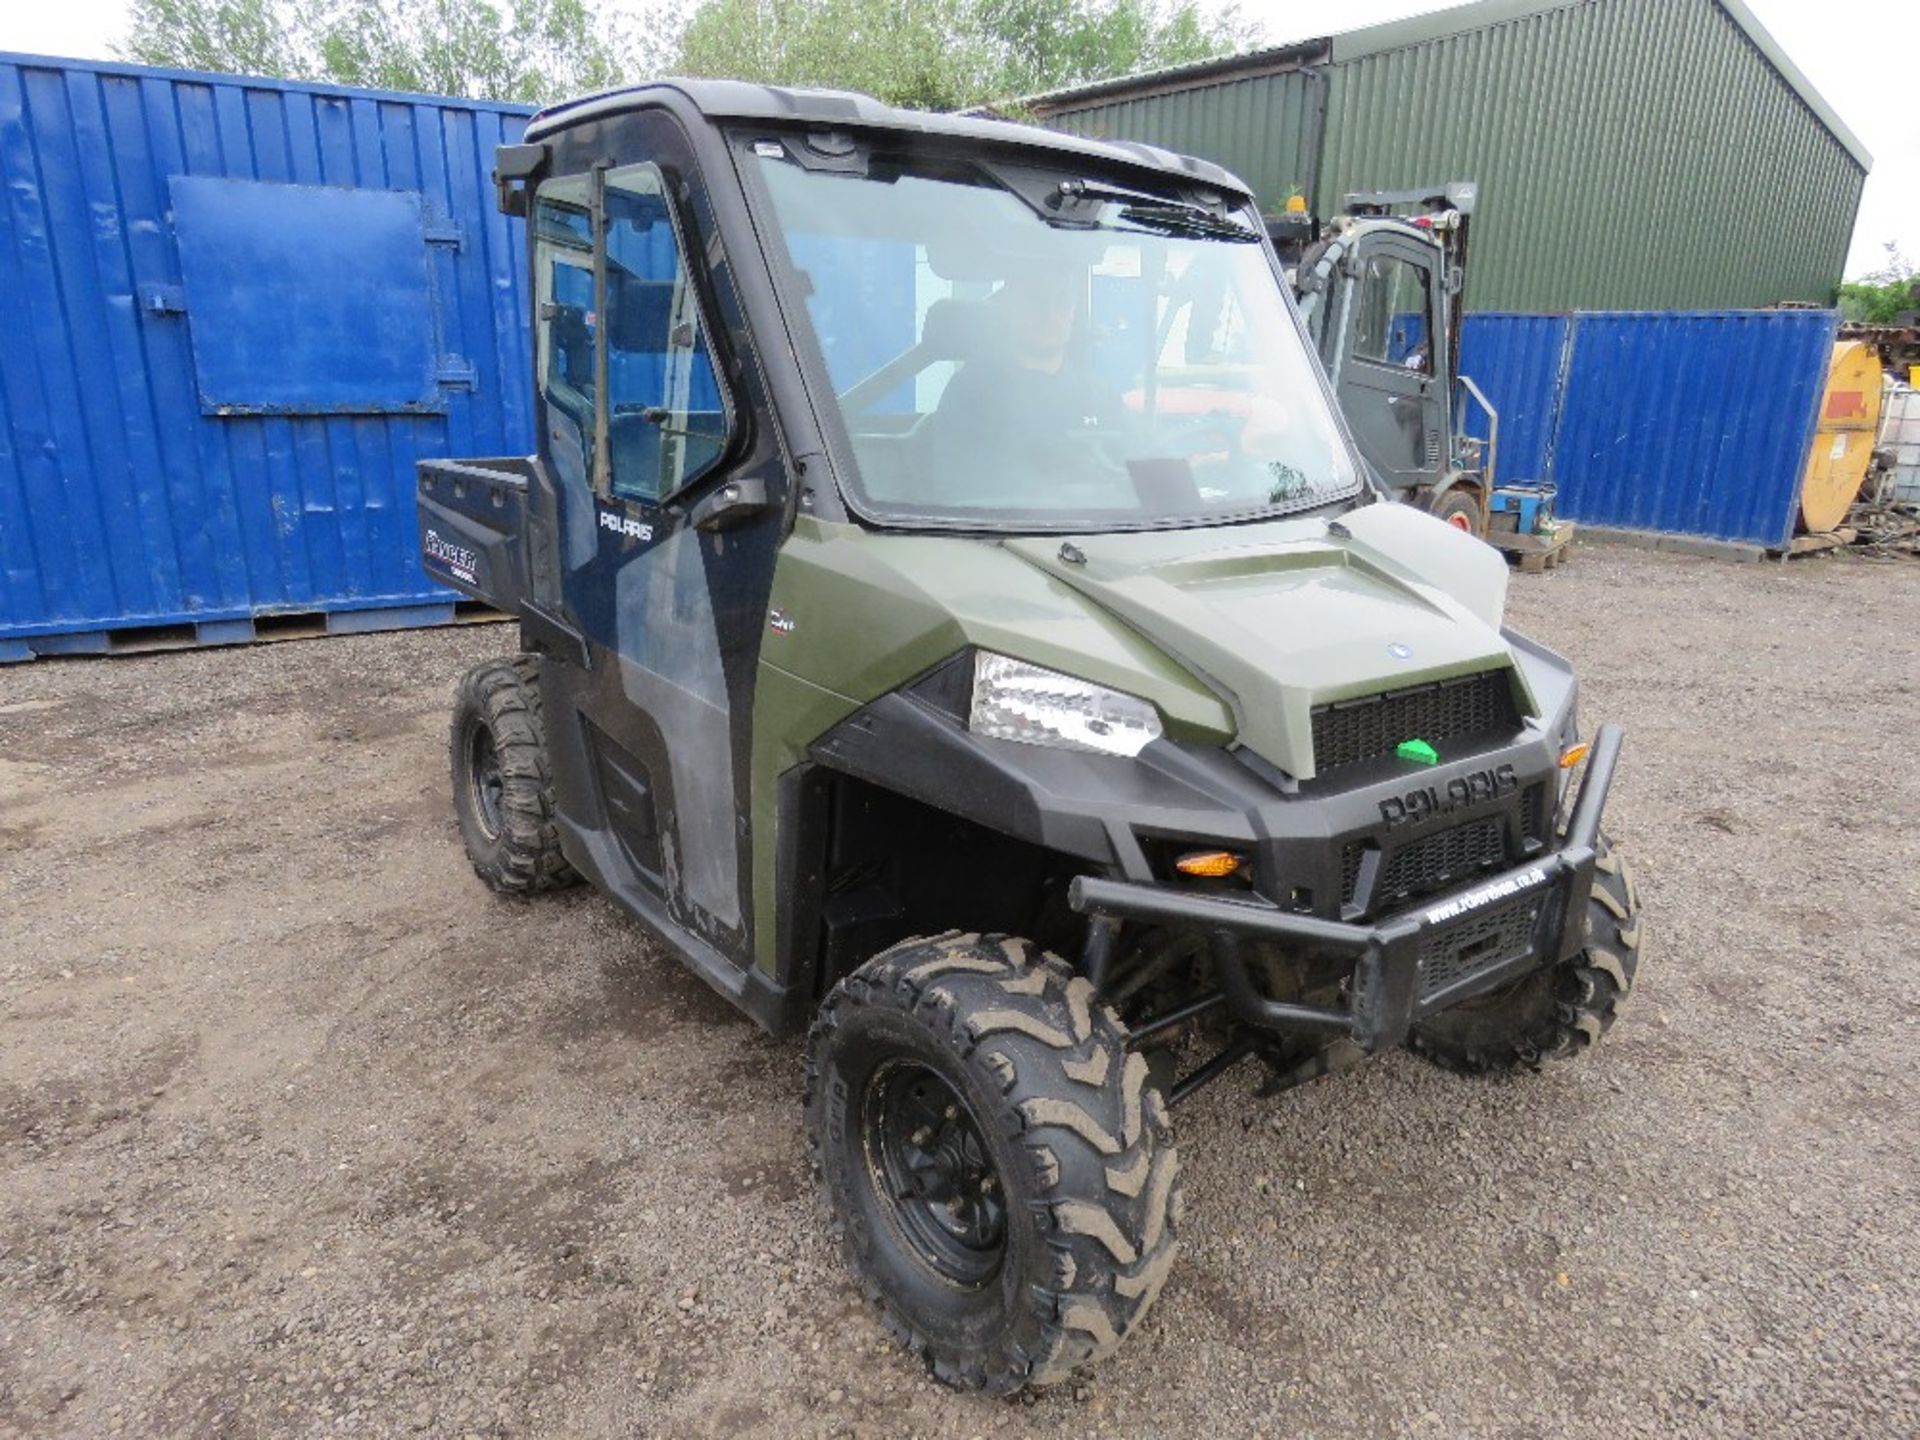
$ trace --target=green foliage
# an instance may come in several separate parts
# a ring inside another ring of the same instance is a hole
[[[303,57],[288,33],[292,7],[277,0],[133,0],[130,30],[122,51],[128,58],[160,66],[271,76],[301,77],[306,74]]]
[[[342,83],[377,88],[537,103],[622,83],[635,61],[655,68],[667,52],[651,26],[632,36],[598,15],[585,0],[305,0],[134,0],[125,54],[144,63]]]
[[[667,72],[857,89],[897,104],[930,109],[957,108],[1212,56],[1252,40],[1251,32],[1234,8],[1207,15],[1196,0],[644,0],[641,6],[609,0],[133,0],[125,55],[148,64],[327,81],[367,87],[538,103]]]
[[[736,77],[780,84],[817,85],[865,91],[891,103],[931,109],[952,109],[1212,56],[1250,39],[1248,28],[1231,8],[1210,19],[1193,0],[708,0],[694,14],[682,37],[676,69],[683,73]]]
[[[1892,324],[1904,313],[1920,310],[1920,273],[1903,255],[1895,242],[1886,244],[1887,263],[1880,269],[1839,287],[1839,307],[1847,320],[1870,324]]]

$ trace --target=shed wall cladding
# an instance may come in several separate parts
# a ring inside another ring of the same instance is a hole
[[[1715,0],[1586,0],[1373,54],[1348,55],[1335,38],[1324,162],[1316,203],[1325,211],[1346,191],[1472,177],[1482,186],[1467,299],[1470,308],[1519,310],[1755,307],[1787,299],[1828,304],[1842,267],[1865,175],[1860,166]]]
[[[1049,123],[1072,133],[1093,138],[1139,141],[1202,156],[1223,166],[1253,186],[1268,207],[1278,207],[1296,188],[1305,191],[1313,185],[1326,86],[1324,72],[1295,70],[1178,90],[1166,94],[1091,105],[1050,117]]]
[[[1829,304],[1841,273],[1865,175],[1864,164],[1785,77],[1721,0],[1488,0],[1340,36],[1268,58],[1266,72],[1221,62],[1036,101],[1045,122],[1080,133],[1147,141],[1221,162],[1254,186],[1264,206],[1277,209],[1293,186],[1309,184],[1316,209],[1332,214],[1347,193],[1471,179],[1481,184],[1466,304],[1476,310],[1755,308],[1787,300]],[[1316,74],[1325,78],[1324,121],[1315,120]]]
[[[227,624],[226,638],[245,638],[255,617],[291,612],[343,612],[367,625],[412,606],[450,615],[453,598],[419,570],[412,493],[417,456],[523,452],[530,447],[523,236],[494,210],[489,177],[494,146],[518,139],[527,111],[483,104],[19,56],[0,56],[0,427],[0,638],[13,654],[102,647],[116,627]]]

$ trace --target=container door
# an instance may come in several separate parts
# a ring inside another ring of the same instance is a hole
[[[1363,454],[1388,483],[1403,487],[1436,480],[1446,455],[1445,395],[1436,373],[1435,342],[1441,334],[1441,297],[1437,280],[1438,252],[1414,237],[1388,234],[1365,236],[1356,254],[1357,274],[1346,286],[1335,380],[1337,396]]]

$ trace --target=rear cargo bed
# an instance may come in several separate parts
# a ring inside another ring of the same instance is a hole
[[[418,465],[418,514],[424,567],[431,578],[505,612],[519,612],[526,589],[527,572],[524,527],[528,483],[533,461],[528,457],[422,460]]]

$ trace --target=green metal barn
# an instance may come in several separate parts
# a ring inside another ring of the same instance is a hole
[[[1707,309],[1834,301],[1871,156],[1739,0],[1482,0],[1450,9],[1306,42],[1030,97],[1023,104],[1045,123],[1082,134],[1149,142],[1218,161],[1248,180],[1269,209],[1300,190],[1322,214],[1337,210],[1345,193],[1470,178],[1481,184],[1468,303],[1473,310]]]

